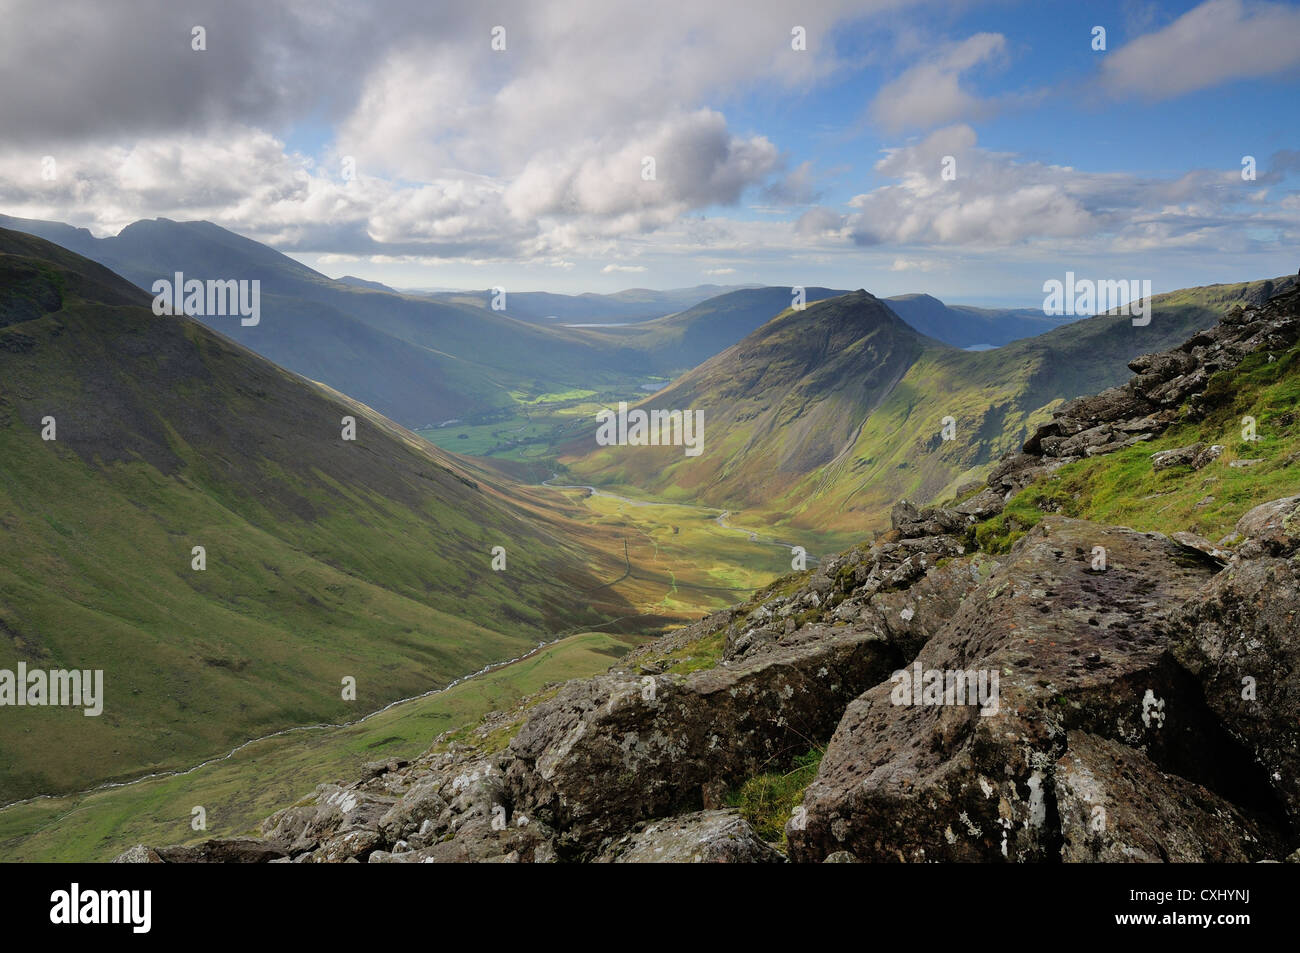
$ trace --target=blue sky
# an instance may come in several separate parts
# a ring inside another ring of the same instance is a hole
[[[207,219],[272,245],[333,276],[350,273],[400,286],[576,291],[748,282],[863,287],[882,295],[924,290],[953,301],[1034,306],[1044,281],[1065,274],[1151,279],[1156,290],[1295,272],[1300,223],[1300,143],[1294,119],[1300,84],[1300,5],[1276,0],[1161,2],[786,0],[665,0],[652,8],[585,0],[477,5],[392,0],[378,15],[341,0],[263,5],[250,0],[139,0],[127,16],[87,0],[68,0],[81,11],[53,26],[34,0],[13,0],[16,29],[0,40],[0,82],[21,79],[28,94],[0,102],[0,211],[71,222],[105,235],[139,218]],[[59,159],[57,179],[35,174],[44,156]],[[1254,182],[1239,175],[1245,155],[1259,164]],[[793,27],[806,30],[807,50],[791,49]],[[1093,50],[1093,26],[1106,28],[1106,50]],[[193,25],[204,25],[204,49],[192,49]],[[951,182],[938,174],[946,155],[956,164]],[[655,178],[641,175],[645,155],[656,159]],[[491,47],[500,25],[505,49]]]

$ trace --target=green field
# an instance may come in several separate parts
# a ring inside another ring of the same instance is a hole
[[[619,401],[636,402],[648,395],[641,385],[652,383],[668,384],[670,379],[641,376],[597,384],[595,388],[573,388],[565,391],[534,394],[518,391],[510,393],[515,405],[514,410],[468,418],[464,421],[415,431],[442,449],[458,453],[507,460],[553,463],[560,445],[589,429],[598,410],[616,406]]]
[[[6,861],[107,861],[135,843],[166,845],[249,833],[262,818],[310,793],[318,782],[355,779],[366,761],[412,758],[428,749],[433,739],[444,731],[476,724],[486,712],[509,708],[521,698],[554,683],[600,673],[640,640],[636,637],[585,633],[567,637],[527,658],[476,677],[441,692],[404,702],[352,726],[298,731],[252,743],[228,758],[178,776],[162,777],[89,794],[36,800],[0,810],[0,854]],[[202,805],[207,815],[207,831],[195,832],[190,826],[193,807]]]

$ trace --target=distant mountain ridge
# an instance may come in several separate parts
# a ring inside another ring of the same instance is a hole
[[[965,348],[981,346],[997,347],[1018,339],[1035,336],[1060,326],[1074,318],[1054,318],[1032,309],[994,309],[948,304],[928,294],[906,294],[883,299],[888,306],[905,321],[922,333],[954,346]]]
[[[688,288],[659,290],[636,288],[609,294],[590,293],[570,294],[506,290],[505,312],[518,320],[547,324],[562,324],[570,322],[641,322],[671,314],[698,304],[705,300],[750,286],[705,284]],[[427,297],[452,303],[490,309],[494,296],[493,288],[477,291],[428,293]]]
[[[37,235],[100,263],[145,289],[178,271],[195,278],[231,278],[261,281],[263,321],[247,329],[226,318],[198,316],[198,320],[288,369],[345,392],[409,427],[511,406],[511,389],[553,380],[570,386],[575,368],[602,368],[619,359],[560,329],[542,328],[494,311],[404,295],[396,295],[333,280],[268,247],[207,222],[174,222],[163,218],[132,223],[114,237],[99,239],[64,224],[0,217],[0,226]]]
[[[834,545],[883,525],[889,507],[897,498],[932,500],[982,476],[999,456],[1019,443],[1063,401],[1110,387],[1127,376],[1127,362],[1140,354],[1163,349],[1212,324],[1225,307],[1259,302],[1296,281],[1288,277],[1233,285],[1217,285],[1153,296],[1151,325],[1137,328],[1126,315],[1101,315],[1066,324],[1044,334],[981,352],[962,351],[920,334],[895,315],[888,302],[862,291],[809,304],[804,311],[789,310],[639,404],[649,409],[704,409],[704,451],[692,459],[669,447],[598,447],[586,433],[566,445],[560,458],[568,479],[671,499],[685,497],[746,513],[751,521]],[[946,421],[963,439],[944,439]]]

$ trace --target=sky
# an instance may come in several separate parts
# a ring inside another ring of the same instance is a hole
[[[1150,279],[1154,291],[1294,273],[1300,265],[1300,4],[1257,0],[1185,2],[1016,0],[708,0],[501,2],[262,0],[0,0],[0,213],[72,223],[106,236],[141,218],[204,219],[266,243],[333,277],[350,274],[403,287],[575,292],[746,283],[864,288],[880,296],[925,291],[951,302],[1036,307],[1050,278]]]

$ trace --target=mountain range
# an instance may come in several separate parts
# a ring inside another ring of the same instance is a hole
[[[862,290],[785,312],[640,403],[638,407],[703,411],[704,453],[692,458],[671,447],[597,447],[590,432],[563,445],[559,461],[569,479],[665,498],[691,498],[746,514],[747,518],[829,547],[847,545],[864,531],[882,526],[892,500],[903,497],[934,500],[982,476],[1000,455],[1018,444],[1063,401],[1117,384],[1126,375],[1126,362],[1140,354],[1165,348],[1214,323],[1222,308],[1259,302],[1296,283],[1292,275],[1272,280],[1189,289],[1153,297],[1151,324],[1139,328],[1125,315],[1096,315],[990,351],[967,352],[922,335],[899,319],[888,303]]]
[[[195,315],[196,319],[286,368],[352,396],[405,426],[424,427],[455,419],[499,416],[519,407],[519,400],[589,388],[634,393],[647,376],[677,376],[719,353],[791,305],[792,288],[740,288],[706,285],[664,292],[634,289],[611,295],[566,296],[527,292],[505,294],[503,310],[493,310],[491,292],[402,294],[380,283],[349,277],[335,281],[266,246],[207,222],[139,221],[104,239],[66,224],[0,216],[0,226],[37,235],[100,263],[145,289],[179,272],[191,278],[259,280],[263,319],[250,328],[223,316]],[[899,316],[920,332],[959,347],[999,345],[1057,324],[1032,312],[950,307],[929,296],[908,295],[886,300]],[[811,286],[803,291],[808,303],[843,293]],[[621,327],[567,328],[564,323],[616,324]]]
[[[573,632],[587,639],[560,669],[579,676],[627,647],[590,631],[650,634],[690,621],[745,580],[736,543],[719,546],[717,533],[748,536],[746,574],[799,543],[826,555],[900,521],[896,500],[968,500],[1020,444],[1047,454],[1080,396],[1116,387],[1128,367],[1165,367],[1157,351],[1201,338],[1226,310],[1260,307],[1296,286],[1291,277],[1155,295],[1149,326],[1115,313],[1080,320],[982,351],[960,341],[1032,331],[1044,318],[947,306],[933,299],[811,287],[796,310],[789,287],[742,288],[621,328],[542,327],[483,307],[396,293],[360,280],[333,281],[265,247],[205,223],[141,222],[109,240],[44,222],[0,235],[0,669],[103,669],[111,704],[101,719],[64,709],[12,709],[0,745],[0,798],[9,801],[185,769],[256,739],[319,722],[342,724]],[[525,485],[522,468],[441,451],[346,388],[354,386],[391,408],[471,413],[577,381],[633,382],[653,372],[676,378],[639,406],[701,411],[705,424],[704,453],[690,458],[677,447],[597,447],[583,424],[558,449],[558,489]],[[1142,476],[1118,498],[1102,489],[1107,471],[1072,477],[1073,494],[1031,486],[1000,515],[978,504],[977,544],[1002,555],[1040,511],[1141,516]],[[263,280],[263,321],[249,328],[233,318],[155,315],[147,286],[170,271]],[[1247,499],[1280,488],[1272,469],[1246,472],[1220,503],[1181,497],[1169,504],[1188,518],[1235,519]],[[686,673],[713,662],[720,629],[671,637],[653,665]],[[1288,384],[1267,367],[1236,378],[1254,395],[1238,409],[1282,421],[1271,407]],[[38,229],[120,267],[121,274],[30,232]],[[1227,401],[1221,381],[1206,389],[1207,399]],[[788,590],[778,582],[755,605]],[[949,519],[915,514],[916,526]],[[506,730],[489,717],[488,735]]]

